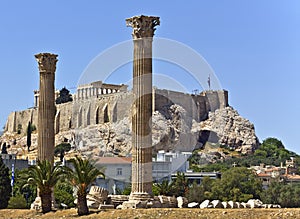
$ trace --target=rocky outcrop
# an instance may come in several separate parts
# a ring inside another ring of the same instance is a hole
[[[199,133],[199,140],[202,144],[206,141],[228,146],[229,148],[240,152],[244,154],[252,153],[254,149],[258,147],[259,143],[258,139],[255,134],[254,125],[248,120],[240,116],[237,111],[231,107],[227,107],[223,109],[218,109],[214,112],[210,112],[207,120],[200,122],[199,126],[194,127]]]
[[[256,136],[253,124],[243,118],[231,107],[227,107],[223,109],[218,109],[214,112],[210,112],[207,120],[200,122],[196,122],[182,106],[175,104],[164,106],[161,110],[153,112],[152,121],[153,126],[152,133],[153,151],[156,152],[160,150],[171,151],[192,151],[195,149],[202,148],[208,142],[215,144],[217,148],[221,145],[227,145],[231,148],[242,153],[251,153],[258,145],[258,140]],[[95,125],[91,125],[78,129],[71,129],[67,131],[62,131],[56,134],[56,146],[62,142],[70,142],[73,150],[67,153],[66,156],[73,156],[75,152],[87,156],[127,156],[131,151],[131,117],[125,117],[115,122],[109,122]],[[5,132],[0,139],[2,143],[6,142],[10,146],[9,151],[15,153],[19,151],[18,155],[22,154],[30,159],[36,154],[36,134],[32,134],[32,143],[30,155],[26,151],[26,136],[19,135]],[[199,151],[199,164],[203,163],[214,162],[227,156],[220,150]],[[15,146],[12,142],[16,142]]]

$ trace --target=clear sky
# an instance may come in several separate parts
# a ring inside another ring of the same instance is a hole
[[[126,27],[124,19],[139,14],[161,16],[161,25],[157,28],[156,37],[166,38],[178,41],[187,45],[202,55],[214,70],[221,83],[223,88],[228,90],[230,105],[237,109],[240,114],[254,123],[258,137],[261,141],[267,137],[276,137],[281,140],[288,149],[300,153],[299,135],[300,109],[299,95],[300,91],[300,0],[264,0],[240,1],[242,0],[172,1],[101,1],[95,0],[85,1],[65,0],[39,1],[35,0],[27,1],[10,0],[0,2],[0,70],[1,74],[0,87],[0,125],[4,126],[6,119],[10,112],[24,109],[33,106],[33,90],[38,89],[38,81],[39,77],[37,64],[34,58],[34,54],[42,52],[51,52],[59,55],[56,76],[56,88],[61,89],[64,85],[73,92],[82,73],[92,59],[105,50],[118,43],[131,39],[131,28]],[[160,72],[170,71],[184,84],[189,84],[189,78],[180,76],[179,71],[176,67],[167,65],[158,61],[154,65],[155,71]],[[117,70],[119,80],[129,81],[130,74],[130,66]],[[187,89],[199,89],[193,85]]]

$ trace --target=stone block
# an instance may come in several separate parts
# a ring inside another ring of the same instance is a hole
[[[228,203],[229,208],[238,208],[237,204],[235,203],[237,202],[230,201],[226,202]]]
[[[192,203],[188,203],[188,208],[195,208],[199,206],[199,203],[195,202],[190,202]]]
[[[230,207],[227,202],[224,201],[220,203],[223,205],[223,208],[230,208]]]
[[[215,200],[211,201],[211,203],[214,209],[215,208],[224,208],[221,201],[219,200]]]
[[[176,207],[180,208],[183,208],[188,206],[188,199],[184,197],[179,196],[178,198],[177,196],[177,200],[178,206]]]
[[[209,200],[206,200],[202,202],[199,207],[202,209],[207,208],[209,208],[210,202]],[[212,207],[212,206],[211,205],[211,207]]]
[[[101,209],[114,209],[114,205],[100,204],[98,209],[100,210]]]

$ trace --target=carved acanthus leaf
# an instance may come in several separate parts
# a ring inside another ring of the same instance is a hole
[[[154,35],[154,31],[156,30],[155,26],[160,25],[160,22],[159,17],[140,15],[142,16],[135,16],[131,18],[126,19],[126,24],[127,26],[131,26],[133,29],[132,35],[134,39],[138,39],[146,37],[153,37]]]
[[[59,55],[48,53],[39,53],[41,54],[36,54],[35,57],[38,63],[39,67],[39,71],[41,72],[54,73],[56,70],[56,62],[58,61],[57,56]]]

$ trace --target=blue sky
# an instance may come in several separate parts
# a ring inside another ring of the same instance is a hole
[[[300,92],[300,12],[300,2],[296,0],[279,1],[275,0],[254,0],[250,1],[230,0],[192,1],[66,1],[53,0],[46,2],[34,0],[28,1],[12,0],[0,2],[0,70],[1,74],[0,87],[0,99],[2,103],[0,111],[0,125],[3,126],[9,113],[13,111],[25,109],[33,105],[33,90],[38,89],[38,82],[39,76],[34,54],[41,52],[52,52],[58,54],[59,62],[57,63],[56,86],[59,89],[63,87],[72,88],[76,86],[81,74],[93,58],[105,50],[118,43],[131,39],[131,28],[126,27],[124,19],[139,14],[161,16],[161,25],[157,28],[156,37],[168,38],[185,44],[195,50],[202,55],[214,70],[223,88],[228,90],[230,103],[241,115],[254,123],[258,137],[261,141],[267,137],[276,137],[281,140],[288,149],[300,153],[299,137],[300,103],[298,96]],[[198,88],[188,78],[181,75],[182,69],[158,61],[154,63],[154,71],[162,73],[169,72],[180,82],[191,86],[186,87],[191,91]],[[129,81],[131,67],[128,65],[121,68],[116,72],[119,83]]]

